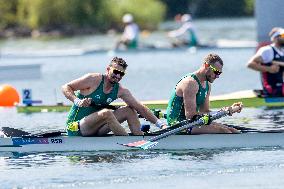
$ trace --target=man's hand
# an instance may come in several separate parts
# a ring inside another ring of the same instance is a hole
[[[202,118],[204,120],[205,124],[206,125],[210,125],[212,122],[213,121],[211,116],[209,115],[211,114],[198,114],[194,115],[191,119],[190,118],[191,122],[197,121]]]
[[[164,125],[162,125],[161,129],[165,129],[169,127],[168,126],[165,122]]]
[[[93,98],[87,98],[81,99],[77,98],[74,100],[74,104],[78,107],[87,107],[91,105],[92,99]]]
[[[230,113],[227,115],[232,116],[233,113],[235,113],[233,110],[234,107],[238,107],[239,109],[235,112],[240,113],[243,107],[243,106],[242,102],[236,102],[238,103],[234,103],[233,105],[229,107],[225,107],[220,110],[227,111]]]
[[[267,67],[268,68],[268,72],[274,74],[272,73],[277,73],[278,72],[280,68],[279,65],[272,64],[271,66]]]
[[[162,122],[159,118],[155,124],[155,125],[161,129],[164,129],[168,127],[166,123]]]

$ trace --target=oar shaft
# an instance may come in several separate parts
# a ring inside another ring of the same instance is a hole
[[[154,137],[148,140],[152,142],[153,142],[167,137],[171,135],[175,134],[183,130],[187,129],[191,127],[195,127],[200,126],[205,124],[204,118],[200,118],[199,120],[192,122],[191,122],[188,120],[186,120],[180,123],[181,125],[181,126],[177,128],[164,133],[160,135]],[[211,118],[213,120],[218,119],[228,114],[228,112],[226,111],[221,111],[214,113]]]
[[[93,101],[92,101],[90,106],[97,108],[101,108],[101,109],[105,108],[113,110],[115,110],[119,108],[117,107],[109,104],[105,105],[99,105],[97,104]]]

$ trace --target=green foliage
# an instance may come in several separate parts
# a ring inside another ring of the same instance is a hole
[[[253,15],[254,12],[255,0],[245,0],[245,8],[244,12],[248,15]]]
[[[159,23],[164,20],[165,16],[170,20],[175,15],[179,13],[192,13],[194,17],[209,17],[236,16],[253,15],[254,0],[0,0],[0,29],[15,28],[20,27],[28,29],[36,29],[46,31],[52,30],[73,31],[99,31],[103,32],[112,29],[123,29],[122,18],[125,13],[131,13],[141,29],[156,29]]]
[[[27,26],[32,28],[33,29],[37,28],[42,25],[43,26],[50,23],[49,20],[54,19],[56,19],[52,22],[59,22],[57,18],[61,16],[59,12],[58,14],[54,9],[56,5],[54,4],[54,0],[47,1],[41,0],[31,0],[33,1],[27,0],[22,0],[19,2],[18,9],[18,16],[20,23]],[[58,7],[59,10],[62,7]]]
[[[55,28],[59,29],[63,27],[80,28],[96,28],[99,30],[106,30],[112,27],[118,27],[121,23],[121,18],[124,13],[128,12],[133,14],[137,21],[142,27],[149,28],[155,28],[160,21],[162,21],[165,10],[165,6],[157,0],[109,0],[107,1],[101,0],[33,0],[21,0],[18,6],[18,17],[22,24],[34,29],[43,28]],[[144,5],[148,9],[141,9]]]
[[[166,11],[166,7],[164,4],[157,0],[108,0],[106,4],[107,9],[106,10],[111,13],[110,14],[108,18],[111,18],[110,22],[113,27],[121,27],[122,23],[122,19],[123,15],[127,13],[131,13],[134,17],[135,21],[141,28],[152,29],[156,29],[157,25],[164,19],[164,16]]]
[[[17,9],[16,9],[18,1],[19,0],[0,0],[0,29],[3,29],[15,26],[17,23],[17,19],[16,15]]]

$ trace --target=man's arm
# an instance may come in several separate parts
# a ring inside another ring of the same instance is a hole
[[[63,85],[62,87],[62,91],[66,98],[76,104],[76,100],[77,102],[78,100],[75,94],[75,91],[80,90],[82,91],[87,90],[94,84],[94,76],[90,74],[87,74],[83,76],[70,82]],[[91,99],[83,99],[82,101],[77,103],[77,105],[84,106],[89,106],[91,102]]]
[[[274,64],[270,66],[268,66],[262,65],[263,61],[263,60],[261,56],[256,54],[256,55],[253,56],[249,61],[247,66],[252,69],[258,71],[262,72],[277,73],[279,70],[279,66]]]
[[[196,111],[197,106],[196,101],[196,95],[198,91],[198,86],[195,81],[191,80],[189,80],[182,84],[181,83],[180,89],[181,89],[184,102],[185,115],[187,119],[192,119],[193,116],[198,114],[197,109]]]
[[[165,124],[161,123],[161,121],[153,114],[151,110],[144,105],[142,104],[137,100],[136,100],[128,89],[121,87],[120,87],[118,95],[118,97],[122,99],[127,105],[135,110],[143,117],[152,123],[159,127],[163,127],[166,126]]]
[[[188,24],[183,24],[181,27],[176,30],[175,30],[168,32],[168,36],[171,37],[179,37],[185,34],[187,34],[188,29],[189,30],[192,30],[192,28],[191,24],[186,23]]]

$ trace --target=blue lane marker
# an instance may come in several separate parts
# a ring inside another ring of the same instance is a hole
[[[266,99],[265,97],[265,102],[270,103],[284,102],[284,97],[275,97],[271,98],[267,97]]]

